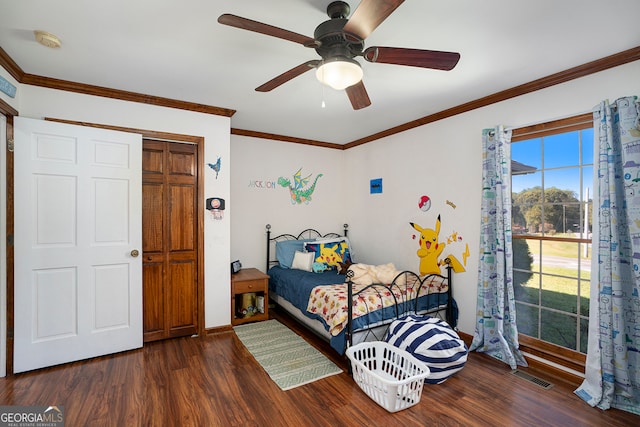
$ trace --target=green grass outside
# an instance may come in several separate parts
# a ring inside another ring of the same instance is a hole
[[[578,280],[569,278],[534,274],[532,278],[528,281],[520,285],[520,291],[516,291],[516,299],[525,302],[536,304],[540,302],[543,307],[548,307],[567,312],[576,314],[578,303]],[[584,271],[583,278],[580,282],[580,295],[579,303],[581,308],[579,313],[584,316],[588,316],[590,288],[589,273]],[[543,273],[562,274],[565,269],[554,267],[543,268]],[[540,285],[540,279],[543,283]]]
[[[580,283],[577,270],[553,266],[543,266],[541,273],[535,273],[529,280],[515,287],[517,309],[516,316],[519,332],[537,338],[568,348],[586,353],[588,330],[588,320],[582,319],[578,321],[576,315],[588,316],[589,311],[590,279],[590,271],[580,270]],[[543,241],[543,261],[545,255],[578,259],[577,243]],[[534,241],[527,241],[531,254],[539,254],[539,245]],[[568,314],[549,311],[544,308],[551,308],[562,311]],[[576,331],[580,327],[580,343],[577,342]],[[539,271],[538,264],[533,264],[532,270]],[[579,282],[581,295],[578,299],[578,284]],[[579,257],[585,262],[589,262],[589,258]],[[529,303],[537,306],[533,307],[522,303]]]

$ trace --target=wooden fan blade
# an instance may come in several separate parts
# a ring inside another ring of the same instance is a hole
[[[371,104],[368,94],[362,81],[352,86],[346,88],[345,90],[351,102],[352,106],[354,110],[358,110],[367,107]]]
[[[363,40],[367,38],[380,24],[404,2],[404,0],[362,0],[344,27],[344,31],[354,35]]]
[[[285,72],[260,86],[255,89],[256,91],[261,92],[268,92],[276,88],[294,78],[316,67],[320,62],[319,60],[310,60],[291,69]]]
[[[454,68],[460,59],[460,54],[453,52],[401,48],[383,47],[374,46],[368,48],[364,51],[363,56],[367,61],[375,63],[385,63],[443,70],[449,71]]]
[[[287,40],[304,45],[306,47],[317,47],[318,43],[315,39],[293,32],[273,26],[256,21],[230,14],[223,14],[218,18],[218,22],[222,24],[242,29],[259,33],[278,38]]]

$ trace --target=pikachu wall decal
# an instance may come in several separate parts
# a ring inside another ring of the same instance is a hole
[[[421,276],[432,274],[441,274],[441,266],[445,264],[444,259],[449,259],[452,267],[456,273],[466,271],[462,263],[453,255],[449,255],[441,257],[447,243],[439,241],[439,237],[441,225],[441,218],[439,214],[434,228],[424,228],[417,224],[410,222],[411,226],[420,233],[419,244],[417,255],[420,259],[419,271]]]

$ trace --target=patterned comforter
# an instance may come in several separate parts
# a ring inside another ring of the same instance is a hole
[[[372,287],[363,285],[353,285],[353,295],[358,294],[353,300],[353,319],[357,318],[388,307],[393,307],[398,304],[410,302],[416,297],[417,287],[419,283],[415,276],[411,276],[415,279],[402,284],[390,286],[378,285]],[[312,289],[307,308],[308,312],[319,315],[328,326],[330,335],[337,336],[346,328],[348,323],[348,292],[346,284],[316,286]],[[429,294],[447,292],[447,286],[445,282],[435,280],[424,284],[420,290],[420,297]]]

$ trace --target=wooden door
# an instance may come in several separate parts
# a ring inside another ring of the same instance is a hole
[[[17,117],[15,122],[14,183],[14,234],[14,305],[14,373],[142,347],[142,264],[138,254],[141,242],[141,135]]]
[[[196,334],[198,330],[198,246],[197,218],[198,172],[197,146],[193,144],[148,140],[144,139],[143,144],[142,178],[143,184],[142,209],[143,235],[143,298],[144,342]]]

